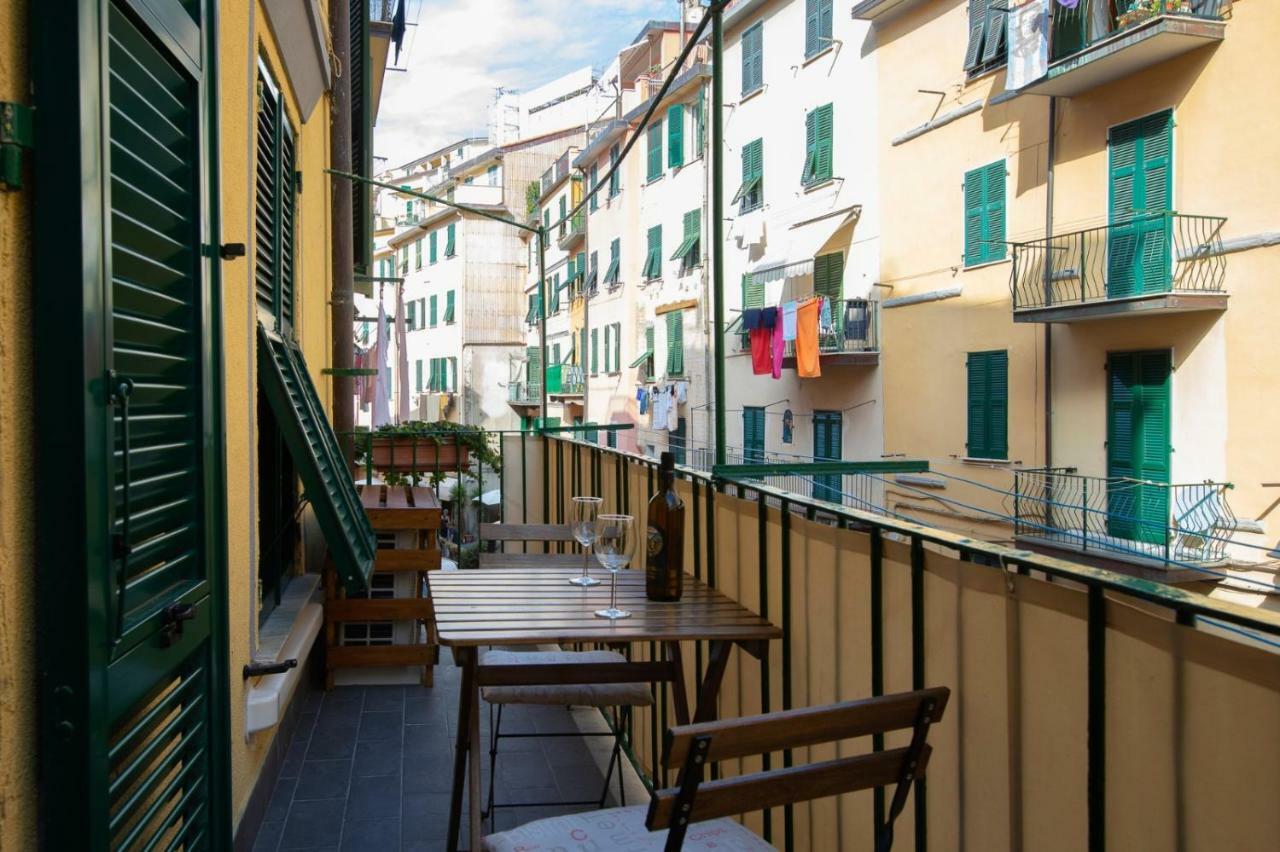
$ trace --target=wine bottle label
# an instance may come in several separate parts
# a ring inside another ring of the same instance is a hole
[[[647,531],[647,553],[650,558],[656,557],[662,552],[664,544],[664,539],[661,531],[650,524]]]

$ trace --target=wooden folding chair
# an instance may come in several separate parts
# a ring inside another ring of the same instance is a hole
[[[484,839],[484,850],[510,852],[522,848],[585,848],[591,841],[629,850],[769,850],[773,848],[730,816],[861,790],[893,786],[894,790],[884,824],[876,827],[876,852],[887,852],[893,844],[893,824],[904,808],[913,783],[923,776],[932,750],[926,742],[929,727],[941,720],[949,695],[949,689],[941,687],[822,707],[778,712],[745,718],[688,725],[668,730],[663,765],[680,771],[675,787],[654,792],[648,807],[618,808],[541,820]],[[708,763],[900,730],[911,730],[910,744],[878,752],[704,782]]]
[[[571,546],[575,543],[570,526],[566,524],[480,524],[479,539],[479,568],[517,568],[530,567],[535,564],[544,567],[572,567],[581,563],[581,554],[548,552],[544,554],[539,546],[545,543],[551,551],[556,544],[567,543]],[[529,552],[486,552],[486,545],[491,542],[528,544],[536,547]]]

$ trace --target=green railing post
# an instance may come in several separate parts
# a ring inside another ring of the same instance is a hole
[[[724,212],[723,185],[723,3],[717,3],[711,8],[712,22],[712,61],[711,148],[712,152],[711,255],[714,352],[715,456],[717,464],[725,464],[726,432],[725,405],[724,272],[723,231]]]

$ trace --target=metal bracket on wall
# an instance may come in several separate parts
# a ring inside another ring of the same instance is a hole
[[[23,166],[22,150],[34,148],[33,109],[24,105],[11,102],[0,102],[0,188],[7,190],[17,190],[22,188]]]

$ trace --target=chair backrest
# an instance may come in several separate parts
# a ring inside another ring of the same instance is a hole
[[[570,542],[574,541],[570,526],[566,524],[507,524],[494,523],[480,525],[479,532],[480,542],[496,541],[501,542]]]
[[[663,765],[680,770],[677,787],[655,791],[645,823],[650,830],[669,829],[666,850],[680,850],[688,824],[866,789],[897,784],[884,825],[877,827],[877,851],[891,847],[894,821],[903,809],[912,783],[923,776],[932,749],[926,742],[928,727],[941,719],[949,697],[949,688],[939,687],[863,700],[678,727],[667,732]],[[702,783],[706,763],[906,729],[913,731],[909,745],[862,755],[778,769]]]

